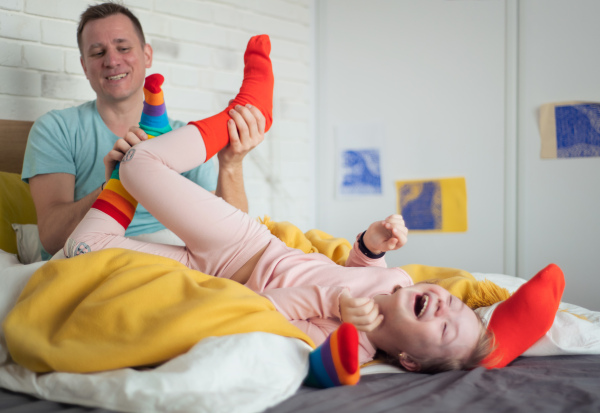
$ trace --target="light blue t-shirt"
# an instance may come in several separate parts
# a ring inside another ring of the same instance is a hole
[[[114,144],[120,137],[114,134],[105,124],[97,110],[95,101],[91,101],[78,106],[60,110],[54,110],[40,117],[34,124],[29,135],[23,165],[22,179],[27,183],[31,177],[41,174],[56,173],[67,173],[75,175],[75,201],[84,197],[102,185],[105,179],[104,156],[113,148]],[[139,203],[135,215],[125,235],[131,236],[155,232],[165,228]],[[215,191],[217,182],[217,174],[212,160],[190,171],[183,173],[184,176],[210,191]],[[174,130],[186,124],[182,122],[169,120],[171,126]]]

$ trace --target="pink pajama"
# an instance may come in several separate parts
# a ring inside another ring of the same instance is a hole
[[[91,251],[107,248],[123,248],[156,254],[174,259],[193,269],[219,277],[229,278],[263,247],[268,246],[255,268],[246,286],[268,298],[285,317],[308,334],[318,345],[340,325],[339,296],[345,287],[356,297],[372,297],[378,294],[390,294],[396,285],[405,286],[413,285],[410,277],[400,268],[386,268],[384,259],[370,259],[360,252],[355,244],[345,267],[339,266],[321,254],[308,254],[288,247],[270,232],[266,227],[218,197],[179,174],[202,163],[204,156],[204,145],[195,126],[181,128],[137,145],[129,151],[120,168],[121,181],[127,190],[155,217],[184,241],[186,246],[175,246],[142,242],[125,238],[123,227],[109,216],[98,210],[91,209],[70,237],[64,249],[67,256],[75,255],[75,249]],[[360,363],[371,360],[376,351],[362,332],[360,338]]]

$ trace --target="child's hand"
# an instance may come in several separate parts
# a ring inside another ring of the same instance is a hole
[[[384,220],[375,222],[369,226],[363,237],[364,244],[373,254],[377,254],[401,248],[407,241],[408,230],[401,215],[394,214],[388,217]]]
[[[347,322],[353,324],[359,331],[368,332],[372,331],[380,325],[383,320],[383,315],[379,313],[379,308],[377,304],[375,304],[374,300],[367,297],[353,298],[348,290],[346,288],[339,297],[341,318],[342,318],[342,322]]]

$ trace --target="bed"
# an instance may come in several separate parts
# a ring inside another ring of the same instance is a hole
[[[503,369],[450,372],[434,375],[406,373],[394,367],[379,363],[363,367],[361,381],[357,386],[326,389],[313,389],[301,385],[307,366],[307,357],[310,347],[300,340],[259,332],[203,339],[186,353],[156,367],[138,369],[126,368],[90,374],[60,373],[36,374],[14,363],[8,354],[4,334],[0,331],[0,411],[21,412],[111,411],[159,412],[321,412],[340,411],[353,412],[416,411],[425,412],[450,411],[472,412],[491,411],[600,412],[600,314],[562,302],[551,331],[527,353]],[[30,122],[0,121],[0,202],[2,241],[0,255],[0,319],[4,320],[31,276],[44,265],[35,251],[39,248],[34,209],[27,186],[18,180]],[[489,279],[513,292],[526,280],[501,274],[473,274],[478,280]]]

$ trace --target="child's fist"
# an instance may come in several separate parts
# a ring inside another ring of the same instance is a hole
[[[363,244],[375,255],[385,252],[398,249],[405,245],[407,241],[408,230],[401,215],[394,214],[381,221],[377,221],[370,225],[363,237]]]
[[[347,322],[353,324],[358,331],[368,332],[372,331],[382,323],[383,319],[383,315],[379,313],[379,308],[377,304],[375,304],[374,300],[366,297],[354,298],[346,288],[340,296],[340,311],[343,322]]]

